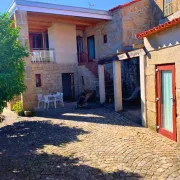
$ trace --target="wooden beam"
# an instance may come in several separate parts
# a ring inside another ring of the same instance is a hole
[[[78,25],[76,26],[76,30],[85,30],[86,26],[82,26]]]
[[[38,33],[38,32],[42,33],[46,31],[47,29],[42,28],[44,29],[36,28],[29,28],[29,32],[34,32]]]
[[[29,20],[28,23],[28,25],[36,25],[45,26],[49,27],[52,26],[52,22],[47,22],[39,21]]]
[[[83,19],[81,18],[68,17],[62,16],[51,15],[41,14],[28,14],[28,21],[36,21],[51,22],[58,22],[62,23],[73,24],[87,26],[91,26],[95,25],[95,23],[89,22],[83,21]]]
[[[35,28],[40,29],[46,29],[47,31],[48,27],[49,26],[45,26],[35,25],[29,25],[28,27],[33,29],[37,29]]]

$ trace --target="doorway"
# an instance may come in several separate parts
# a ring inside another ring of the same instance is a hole
[[[62,74],[62,78],[63,92],[64,100],[70,101],[74,100],[75,95],[74,94],[74,73],[64,73]]]
[[[158,126],[157,128],[159,133],[175,141],[176,141],[177,137],[176,136],[176,96],[175,77],[175,65],[173,64],[169,65],[158,65],[156,70],[157,72],[156,80],[157,84],[157,105],[158,119],[158,123],[157,121]]]
[[[95,60],[95,40],[94,36],[91,36],[87,38],[88,51],[89,61],[93,60],[94,58]]]

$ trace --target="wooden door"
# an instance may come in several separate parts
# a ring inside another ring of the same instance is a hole
[[[156,70],[157,72],[157,102],[158,122],[158,128],[157,128],[159,133],[175,141],[177,140],[176,129],[176,97],[175,78],[175,65],[158,65]]]
[[[63,93],[64,99],[67,100],[73,100],[74,98],[74,74],[72,73],[64,73],[63,72],[62,77]]]

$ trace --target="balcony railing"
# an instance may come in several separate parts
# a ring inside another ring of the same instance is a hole
[[[32,50],[31,50],[30,54],[31,58],[31,62],[35,62],[33,63],[40,62],[55,62],[55,51],[51,49],[34,49]]]

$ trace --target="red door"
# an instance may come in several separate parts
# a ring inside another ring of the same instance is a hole
[[[177,140],[176,129],[176,97],[175,78],[175,65],[158,65],[156,70],[157,72],[157,101],[158,121],[158,126],[157,128],[159,133],[175,141]]]

